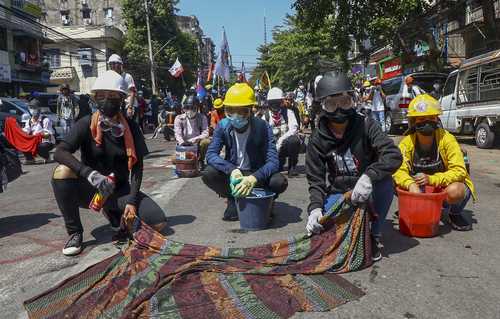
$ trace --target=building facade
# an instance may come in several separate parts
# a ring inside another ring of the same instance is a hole
[[[123,34],[122,13],[120,1],[108,0],[44,0],[41,4],[42,12],[41,21],[51,29],[47,36],[48,40],[44,45],[44,56],[51,69],[50,82],[53,86],[47,90],[53,92],[58,91],[58,86],[65,83],[70,85],[72,90],[83,93],[89,93],[97,77],[107,70],[107,58],[112,54],[121,50],[123,43]]]
[[[177,25],[181,32],[188,33],[196,40],[199,54],[200,61],[200,65],[202,69],[208,69],[209,65],[214,61],[214,54],[213,54],[215,46],[211,38],[205,36],[201,27],[199,21],[196,16],[179,16],[179,15],[175,17]]]
[[[0,0],[0,96],[18,96],[24,93],[30,93],[34,91],[44,91],[49,79],[49,74],[47,65],[43,63],[41,47],[44,36],[43,29],[39,22],[41,15],[41,10],[39,1],[31,0]]]

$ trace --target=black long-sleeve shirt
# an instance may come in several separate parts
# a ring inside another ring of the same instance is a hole
[[[400,166],[402,162],[402,156],[399,150],[392,140],[383,132],[378,124],[370,118],[365,119],[362,115],[356,114],[355,118],[351,120],[342,139],[335,138],[328,127],[328,120],[324,117],[320,118],[318,129],[313,134],[307,147],[306,162],[306,168],[310,197],[309,212],[317,208],[323,208],[326,197],[332,193],[344,193],[353,189],[359,177],[364,174],[370,177],[372,184],[392,175]]]
[[[91,116],[87,116],[77,121],[68,134],[58,146],[55,153],[54,158],[59,163],[67,166],[80,176],[87,179],[91,172],[95,170],[105,176],[114,173],[116,180],[116,186],[120,187],[129,183],[131,189],[128,201],[129,204],[137,205],[137,196],[141,187],[143,172],[143,157],[149,153],[145,142],[144,137],[136,123],[132,121],[127,121],[133,137],[138,161],[129,173],[128,164],[128,158],[126,153],[124,139],[123,137],[115,138],[110,133],[104,132],[102,144],[98,146],[92,136],[90,128]],[[81,162],[73,155],[78,149],[81,153]]]

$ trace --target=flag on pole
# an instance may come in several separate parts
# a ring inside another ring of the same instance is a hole
[[[261,90],[265,89],[267,87],[269,90],[271,87],[271,81],[269,75],[267,71],[264,71],[264,72],[261,76],[259,83],[259,86]]]
[[[230,56],[229,47],[225,31],[225,29],[223,29],[223,39],[220,46],[220,50],[219,55],[217,59],[215,70],[215,75],[217,75],[227,82],[231,81],[230,80]]]
[[[244,63],[244,61],[242,61],[242,64],[240,72],[238,78],[238,82],[243,83],[247,83],[246,74],[246,69]]]
[[[213,63],[209,63],[209,67],[208,71],[207,80],[206,82],[210,82],[212,80],[214,69],[214,65]]]
[[[169,70],[170,74],[174,77],[177,78],[181,76],[184,71],[183,67],[178,58],[177,58],[175,62]]]
[[[198,73],[196,88],[196,92],[198,100],[202,101],[206,96],[206,91],[204,87],[204,83],[201,70],[200,72],[199,70]]]

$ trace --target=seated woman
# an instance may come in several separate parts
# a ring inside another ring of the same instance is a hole
[[[161,209],[151,198],[140,192],[143,170],[143,158],[149,152],[137,123],[130,119],[126,119],[120,111],[127,93],[121,75],[111,70],[98,77],[92,90],[98,111],[79,120],[56,149],[55,160],[61,164],[54,171],[52,182],[55,197],[64,219],[67,231],[70,237],[63,249],[63,255],[75,255],[81,253],[83,236],[83,228],[80,218],[79,207],[88,208],[94,194],[98,191],[105,196],[109,196],[103,207],[104,214],[110,221],[112,228],[120,235],[127,235],[124,230],[120,231],[121,215],[136,214],[146,223],[160,231],[166,224],[166,217]],[[72,154],[80,150],[81,160],[76,159]],[[113,172],[115,176],[115,184],[107,178]]]
[[[428,94],[418,95],[410,104],[408,113],[409,123],[409,135],[402,140],[399,147],[403,156],[403,164],[393,176],[394,180],[398,187],[419,194],[424,186],[428,185],[444,189],[448,195],[445,206],[449,211],[450,222],[453,229],[463,231],[467,231],[473,229],[470,223],[461,213],[472,195],[475,199],[474,186],[464,164],[463,154],[455,137],[445,130],[439,127],[439,116],[442,112],[438,101]]]

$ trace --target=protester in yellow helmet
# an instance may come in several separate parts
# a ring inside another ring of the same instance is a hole
[[[245,197],[249,195],[254,187],[263,187],[277,194],[283,193],[288,186],[287,179],[279,173],[279,161],[273,134],[271,128],[264,120],[252,116],[252,107],[257,104],[254,91],[247,83],[237,83],[228,90],[225,96],[224,105],[227,118],[221,121],[214,131],[213,140],[209,147],[207,154],[208,166],[203,175],[203,182],[220,196],[228,199],[227,207],[224,213],[223,220],[230,221],[238,219],[235,201],[235,197]],[[221,151],[225,147],[225,157],[221,157]]]
[[[211,135],[213,135],[213,132],[217,126],[220,121],[225,118],[225,114],[223,102],[223,99],[219,98],[216,98],[213,103],[214,109],[210,114],[210,125]]]
[[[472,229],[471,223],[461,214],[471,196],[475,197],[474,186],[466,169],[462,152],[456,138],[447,131],[441,128],[439,122],[439,115],[442,114],[439,102],[428,94],[422,94],[413,99],[410,103],[408,112],[409,124],[409,133],[400,143],[399,147],[403,156],[403,163],[393,177],[397,186],[413,193],[420,193],[423,186],[428,185],[444,189],[448,196],[444,207],[449,210],[451,226],[456,230],[466,231]]]

